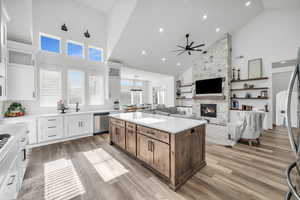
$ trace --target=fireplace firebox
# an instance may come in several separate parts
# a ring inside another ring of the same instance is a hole
[[[203,117],[207,117],[216,118],[217,116],[217,104],[201,104],[201,116]]]

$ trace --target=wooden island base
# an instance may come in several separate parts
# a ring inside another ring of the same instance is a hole
[[[176,190],[197,172],[206,165],[205,158],[205,124],[177,133],[170,133],[150,128],[130,122],[110,117],[110,143],[120,148],[128,153],[135,158],[161,178],[166,181],[171,189]]]

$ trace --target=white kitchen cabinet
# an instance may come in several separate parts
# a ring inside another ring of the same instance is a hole
[[[72,137],[76,136],[89,134],[93,133],[93,115],[89,114],[77,114],[75,115],[65,116],[65,132],[67,137]]]
[[[0,1],[0,100],[6,100],[7,92],[6,94],[7,88],[7,43],[7,25],[6,25],[9,21],[9,17],[3,5],[3,1]]]
[[[8,41],[7,76],[7,100],[36,100],[36,77],[35,56],[36,52],[34,47],[30,45],[23,44],[11,41]]]
[[[8,69],[8,82],[7,99],[12,100],[33,100],[36,98],[35,83],[35,70],[33,66],[19,66],[9,65],[7,69]]]
[[[2,187],[1,188],[0,195],[1,197],[5,197],[7,200],[11,200],[16,199],[19,189],[18,169],[17,166],[17,159],[15,159],[9,170],[7,177],[3,183]]]
[[[56,116],[54,117],[40,117],[38,121],[38,133],[39,137],[38,138],[40,143],[42,142],[46,142],[54,140],[62,139],[64,135],[63,132],[63,117],[61,116]]]

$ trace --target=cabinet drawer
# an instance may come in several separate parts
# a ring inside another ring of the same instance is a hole
[[[131,123],[127,122],[126,123],[126,129],[134,131],[136,131],[136,124]]]
[[[141,126],[138,125],[137,128],[138,133],[145,135],[150,137],[164,142],[169,144],[169,133],[164,132]]]
[[[120,120],[111,118],[111,123],[115,125],[122,126],[120,127],[125,127],[125,121]]]
[[[46,118],[45,123],[46,121],[45,125],[48,127],[58,126],[62,121],[62,118],[58,117],[56,118]]]

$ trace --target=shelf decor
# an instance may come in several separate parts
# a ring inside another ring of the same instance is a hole
[[[248,77],[249,79],[260,78],[262,77],[262,58],[258,58],[258,59],[249,60],[248,63]]]

